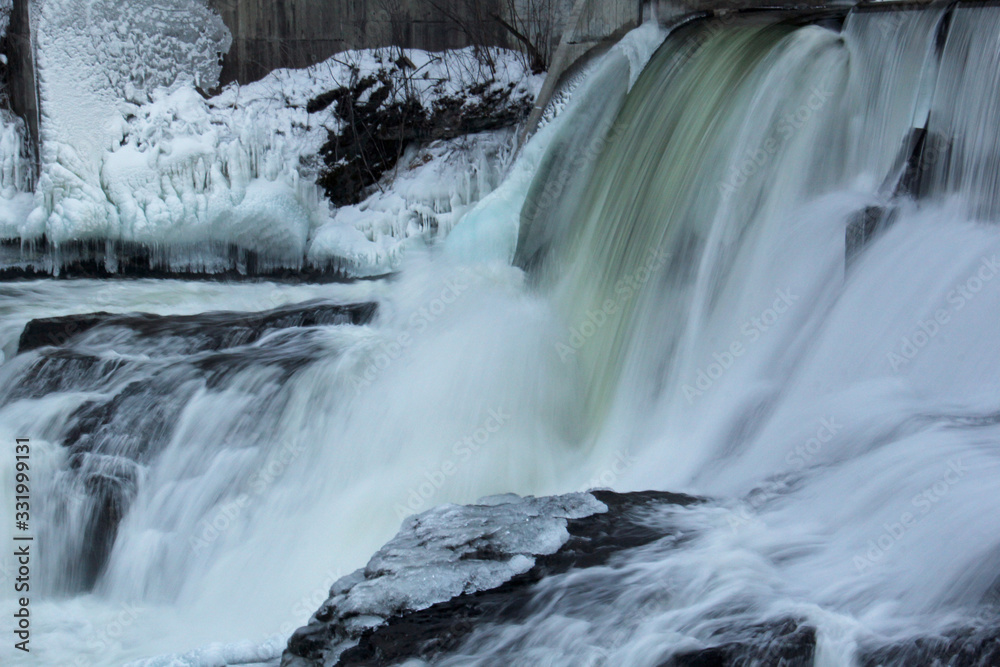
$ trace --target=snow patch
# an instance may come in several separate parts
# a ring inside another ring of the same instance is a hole
[[[283,638],[273,637],[263,643],[258,643],[249,641],[229,644],[215,644],[182,654],[175,654],[129,662],[123,667],[276,667],[285,645]]]

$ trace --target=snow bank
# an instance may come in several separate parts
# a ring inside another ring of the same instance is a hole
[[[253,254],[257,271],[312,265],[356,275],[371,275],[394,270],[407,243],[449,232],[467,208],[498,185],[513,149],[513,132],[493,132],[410,151],[400,165],[373,188],[370,200],[342,210],[332,209],[314,182],[321,166],[317,155],[331,132],[341,128],[333,106],[315,103],[322,95],[387,67],[405,71],[404,84],[385,104],[407,95],[426,105],[475,85],[508,86],[533,96],[541,80],[531,77],[518,53],[492,49],[485,60],[469,49],[440,54],[394,49],[347,52],[304,70],[277,70],[258,82],[244,86],[232,85],[210,99],[203,92],[217,85],[221,54],[227,51],[232,39],[220,18],[199,0],[166,0],[153,6],[121,0],[50,0],[39,7],[37,44],[42,117],[42,172],[33,198],[7,183],[18,177],[13,126],[0,128],[0,182],[7,202],[0,202],[0,238],[37,246],[42,240],[51,251],[44,262],[22,255],[20,266],[58,272],[60,257],[82,258],[80,243],[111,242],[146,248],[151,268],[179,271],[228,270],[234,250]],[[108,257],[105,267],[115,271],[116,261]]]

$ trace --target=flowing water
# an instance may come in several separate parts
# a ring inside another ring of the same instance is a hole
[[[498,492],[545,494],[598,486],[690,492],[713,500],[671,515],[689,537],[682,545],[634,550],[614,568],[595,568],[544,582],[531,622],[480,628],[444,665],[661,665],[674,651],[751,636],[756,626],[792,617],[816,628],[816,665],[855,665],[872,646],[996,622],[1000,544],[1000,324],[1000,95],[1000,11],[989,5],[902,11],[852,11],[845,20],[803,25],[755,18],[694,23],[677,29],[641,68],[660,35],[653,27],[594,67],[566,110],[529,144],[505,184],[466,218],[442,248],[412,254],[400,275],[380,283],[308,287],[174,283],[23,283],[0,290],[0,333],[8,360],[0,369],[0,438],[33,438],[38,543],[32,665],[111,665],[194,649],[187,657],[152,659],[147,665],[267,663],[278,657],[283,639],[321,603],[332,580],[358,566],[413,512]],[[19,329],[31,318],[97,311],[194,314],[223,309],[245,313],[159,320],[114,319],[14,357]],[[876,206],[881,224],[847,269],[845,231],[859,212]],[[278,308],[283,325],[246,325],[245,312]],[[342,307],[367,301],[378,308],[354,312]],[[221,335],[236,320],[245,333]]]

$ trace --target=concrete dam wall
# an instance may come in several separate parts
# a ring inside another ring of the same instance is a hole
[[[517,35],[504,25],[511,26],[547,51],[550,59],[560,44],[566,28],[574,41],[599,42],[637,24],[641,17],[643,0],[206,0],[219,13],[233,35],[233,45],[225,60],[222,83],[237,81],[244,83],[258,79],[274,69],[284,67],[300,68],[319,62],[340,51],[393,45],[435,51],[478,45],[518,48],[523,46]]]
[[[279,67],[301,68],[323,61],[335,53],[351,49],[372,48],[393,45],[437,51],[468,46],[476,42],[490,45],[511,46],[511,38],[490,16],[504,13],[504,0],[210,0],[208,4],[219,13],[233,35],[233,45],[224,62],[222,84],[237,81],[244,83],[258,79]]]

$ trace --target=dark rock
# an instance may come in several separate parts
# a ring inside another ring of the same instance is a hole
[[[111,313],[100,312],[86,315],[39,319],[31,320],[25,327],[19,339],[18,354],[43,347],[48,346],[59,347],[73,337],[106,322],[114,317]]]
[[[816,629],[792,619],[777,623],[763,624],[737,632],[739,638],[707,649],[682,653],[665,662],[661,667],[753,667],[757,666],[780,667],[812,667],[816,642]]]
[[[890,216],[894,215],[894,211],[887,215],[886,208],[881,206],[870,206],[852,215],[847,224],[846,235],[845,262],[848,268],[852,265],[855,259],[874,238],[884,223]]]
[[[910,130],[904,139],[893,168],[881,188],[883,195],[893,202],[905,197],[918,200],[929,194],[930,183],[934,180],[935,174],[946,168],[950,157],[950,142],[936,134],[929,134],[926,129],[917,127]],[[849,269],[855,259],[874,238],[894,224],[898,217],[898,210],[893,203],[885,206],[869,206],[853,215],[847,223],[845,261]]]
[[[25,369],[15,385],[7,387],[0,387],[0,404],[27,398],[41,398],[48,394],[70,391],[94,391],[103,385],[108,377],[128,366],[130,362],[120,359],[103,359],[99,357],[70,350],[56,348],[36,359]]]
[[[2,68],[3,82],[7,85],[1,104],[8,107],[19,118],[24,120],[26,127],[25,145],[22,150],[32,167],[32,180],[37,179],[39,172],[39,129],[40,115],[35,57],[36,51],[31,22],[32,4],[29,0],[13,0],[10,4],[9,24],[0,44],[0,50],[6,58],[6,63]]]
[[[295,632],[282,659],[282,667],[386,667],[418,660],[434,663],[475,653],[498,629],[509,628],[513,634],[506,640],[516,644],[517,630],[537,620],[539,614],[566,613],[571,619],[575,611],[604,603],[594,596],[608,592],[613,602],[616,593],[600,587],[615,586],[617,566],[629,563],[631,549],[653,550],[645,558],[685,547],[692,529],[673,514],[701,499],[658,492],[618,494],[605,490],[591,492],[608,510],[568,519],[566,526],[569,537],[556,552],[535,557],[533,567],[493,587],[469,591],[419,609],[396,608],[383,617],[374,618],[364,610],[345,614],[344,595],[379,578],[380,573],[370,568],[340,580],[331,591],[331,598],[315,613],[308,626]],[[754,622],[744,615],[722,616],[699,648],[663,646],[660,667],[811,667],[816,659],[817,629],[802,619],[790,617]],[[864,643],[858,653],[858,667],[983,667],[1000,665],[1000,631],[995,623],[890,644]],[[461,543],[467,559],[502,559],[508,552],[489,550],[490,541]],[[420,562],[426,543],[411,539],[408,559],[419,564],[409,574],[421,580]],[[474,522],[474,506],[452,509],[461,517]],[[596,568],[597,579],[577,576],[584,568]],[[371,587],[360,595],[371,601]],[[465,524],[456,520],[451,529]],[[425,515],[433,521],[433,510]]]
[[[218,350],[227,347],[252,344],[269,332],[280,329],[343,324],[361,325],[369,322],[375,314],[376,306],[370,303],[343,305],[312,302],[261,313],[214,312],[188,316],[163,316],[147,314],[119,314],[97,313],[33,320],[27,324],[20,338],[18,352],[22,353],[48,346],[59,347],[77,336],[97,328],[117,328],[130,330],[140,339],[178,337],[187,339],[186,351]]]
[[[859,662],[860,667],[913,667],[920,666],[949,667],[994,667],[1000,664],[1000,632],[994,624],[992,627],[959,629],[937,636],[921,637],[887,646],[862,650],[862,656]]]
[[[924,128],[912,128],[904,140],[892,178],[896,181],[895,186],[890,188],[888,183],[882,187],[887,190],[891,189],[894,198],[905,197],[920,199],[928,195],[930,186],[935,173],[945,170],[950,159],[951,142],[938,134],[931,134]]]
[[[87,476],[83,482],[88,494],[92,499],[93,512],[89,514],[82,541],[82,555],[77,565],[79,590],[89,590],[95,585],[109,558],[117,535],[120,523],[136,495],[138,488],[138,475],[135,466],[118,465],[118,470],[110,471],[106,469],[101,473]]]
[[[104,572],[118,535],[118,528],[136,496],[141,470],[150,465],[171,441],[193,396],[199,392],[231,390],[246,369],[259,369],[271,378],[266,388],[252,395],[237,409],[239,414],[267,415],[282,398],[281,389],[297,371],[331,352],[319,336],[318,326],[368,323],[375,316],[376,306],[368,303],[345,305],[311,302],[258,313],[217,312],[188,316],[95,313],[29,322],[21,336],[20,351],[35,351],[25,359],[16,381],[0,389],[0,406],[23,398],[39,398],[58,392],[88,392],[94,395],[70,414],[57,439],[67,451],[67,465],[53,502],[66,509],[56,514],[58,521],[83,521],[83,535],[72,567],[62,574],[61,588],[68,592],[91,591]],[[236,421],[246,425],[230,432],[234,447],[268,437],[267,425],[257,419]],[[70,513],[82,505],[86,511]]]

